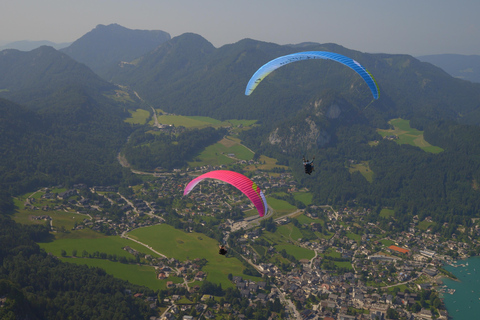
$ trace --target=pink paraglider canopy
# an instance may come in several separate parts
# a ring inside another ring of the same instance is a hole
[[[266,199],[263,193],[257,185],[251,180],[247,177],[242,174],[233,171],[223,170],[219,170],[206,173],[196,178],[189,182],[184,191],[184,195],[188,195],[193,188],[200,182],[207,178],[223,181],[232,185],[246,195],[252,202],[255,206],[260,216],[263,217],[268,210],[267,203]]]

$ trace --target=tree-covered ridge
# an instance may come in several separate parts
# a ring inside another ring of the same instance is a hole
[[[314,101],[322,99],[324,91],[334,90],[359,109],[365,108],[372,100],[368,88],[352,70],[332,61],[307,61],[292,64],[273,73],[263,81],[253,95],[248,97],[244,95],[245,86],[253,73],[266,62],[279,56],[300,51],[295,46],[284,46],[247,39],[217,49],[199,35],[185,34],[174,38],[141,58],[134,64],[111,70],[110,77],[114,82],[130,85],[152,104],[162,106],[166,111],[189,115],[204,115],[220,119],[237,118],[252,118],[270,122],[284,119]],[[306,44],[301,51],[332,51],[355,59],[371,72],[380,86],[380,99],[371,104],[365,113],[370,120],[380,116],[383,120],[400,117],[409,119],[420,116],[433,119],[448,118],[477,124],[480,120],[476,113],[480,99],[480,85],[453,78],[442,70],[428,63],[423,63],[409,55],[367,54],[332,44]]]
[[[206,147],[220,140],[226,134],[226,130],[221,128],[219,129],[208,128],[202,129],[195,129],[181,132],[178,136],[164,133],[159,133],[147,132],[148,128],[142,128],[133,133],[130,137],[124,149],[124,153],[129,163],[136,169],[150,171],[160,168],[171,170],[175,168],[180,168],[187,165],[187,161],[191,161],[196,155]]]
[[[0,318],[5,319],[145,319],[152,314],[146,303],[141,299],[136,298],[131,294],[140,293],[147,295],[154,295],[151,291],[112,277],[100,269],[63,263],[42,251],[34,241],[39,241],[48,236],[48,228],[41,226],[22,226],[12,221],[2,209],[0,216],[0,296],[7,298],[0,311]]]
[[[113,112],[103,105],[92,99],[92,95],[85,91],[74,88],[56,96],[58,100],[51,99],[57,104],[51,104],[48,110],[41,113],[28,110],[18,105],[5,100],[0,100],[0,111],[3,115],[0,122],[2,161],[0,165],[0,189],[7,190],[14,194],[20,193],[43,186],[70,183],[88,183],[94,185],[119,184],[125,177],[121,167],[116,160],[116,156],[131,131],[130,127],[122,121],[121,114]]]
[[[0,96],[21,104],[26,104],[33,108],[39,108],[38,102],[53,94],[64,87],[73,86],[79,86],[100,91],[113,90],[115,87],[111,84],[103,80],[83,64],[77,62],[68,56],[50,47],[44,46],[28,52],[24,52],[16,50],[4,50],[0,56],[0,72],[2,76],[0,80]]]

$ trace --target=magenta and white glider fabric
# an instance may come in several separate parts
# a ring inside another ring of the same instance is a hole
[[[242,174],[233,171],[223,170],[219,170],[206,173],[194,179],[188,183],[184,191],[184,195],[188,195],[193,188],[200,182],[207,178],[219,180],[231,184],[247,196],[252,202],[255,206],[260,216],[263,217],[268,210],[267,203],[266,199],[263,193],[257,185],[251,180],[247,177]]]

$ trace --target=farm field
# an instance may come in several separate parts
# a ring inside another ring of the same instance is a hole
[[[392,209],[382,208],[384,209],[381,209],[380,213],[380,217],[385,218],[392,218],[394,215],[394,210]]]
[[[257,169],[264,170],[271,170],[274,168],[279,168],[284,169],[289,171],[289,167],[287,166],[282,165],[278,165],[276,159],[267,157],[268,156],[261,155],[259,159],[260,164],[258,165],[250,165],[245,167],[244,169],[248,171],[256,171]],[[272,177],[273,176],[278,174],[271,173]]]
[[[226,137],[216,143],[205,148],[193,161],[187,163],[190,167],[194,167],[208,165],[217,166],[222,164],[227,165],[233,163],[237,161],[237,159],[242,160],[251,160],[254,154],[247,148],[240,143],[240,140],[232,137]],[[230,154],[232,156],[227,156]]]
[[[162,124],[178,126],[182,126],[188,128],[196,128],[198,129],[208,127],[213,127],[215,128],[232,126],[237,127],[239,126],[244,127],[248,127],[254,125],[256,122],[256,120],[228,120],[222,121],[208,117],[200,116],[191,116],[171,115],[167,115],[163,114],[161,115],[157,115],[158,122]],[[153,124],[153,120],[151,123]]]
[[[399,144],[408,144],[419,147],[423,150],[427,152],[434,153],[439,153],[443,151],[443,149],[439,147],[430,145],[424,138],[423,132],[416,129],[410,127],[409,120],[399,119],[393,119],[388,122],[395,127],[390,130],[381,129],[377,129],[377,132],[383,137],[393,135],[399,137],[395,141]]]
[[[369,183],[373,181],[374,172],[370,169],[368,161],[361,161],[360,163],[351,165],[348,168],[350,173],[357,172],[357,171],[361,173]]]
[[[304,259],[308,259],[308,260],[312,259],[315,255],[314,251],[304,248],[293,245],[287,244],[285,245],[278,245],[275,247],[277,251],[281,252],[284,248],[288,255],[289,254],[293,256],[298,260]]]
[[[76,258],[69,258],[60,258],[62,261],[71,263],[87,265],[91,267],[98,267],[104,269],[109,274],[118,278],[129,281],[134,284],[145,286],[153,290],[162,290],[166,288],[166,280],[158,280],[156,277],[155,267],[132,264],[125,264],[118,262],[113,262],[108,260],[100,259]],[[174,281],[170,276],[168,281],[180,282],[184,280],[178,278]]]
[[[297,210],[297,208],[286,201],[267,196],[266,198],[268,204],[272,209],[276,211],[274,218],[277,218],[282,216],[293,212]]]
[[[128,246],[140,252],[154,256],[159,256],[147,248],[135,242],[122,238],[119,236],[104,236],[93,239],[89,239],[85,238],[81,239],[63,239],[50,242],[39,243],[40,247],[47,252],[59,257],[61,256],[61,250],[65,250],[67,255],[71,255],[73,250],[77,250],[77,257],[81,257],[84,250],[90,254],[94,253],[95,251],[102,252],[113,255],[114,254],[118,257],[134,258],[135,257],[123,249],[123,247]]]
[[[293,192],[294,198],[294,199],[299,201],[306,205],[307,206],[311,204],[312,204],[313,195],[311,193],[307,192],[295,192],[294,194]]]
[[[135,111],[129,110],[130,114],[131,112],[131,117],[126,119],[125,122],[135,124],[145,124],[147,120],[150,116],[150,112],[146,110],[142,109],[138,109]]]
[[[229,281],[227,277],[229,273],[257,281],[261,278],[247,276],[242,274],[244,267],[242,263],[237,259],[229,256],[220,256],[218,253],[218,245],[217,241],[199,233],[187,233],[176,229],[171,226],[164,224],[148,227],[136,229],[129,233],[130,237],[140,241],[150,246],[155,250],[170,257],[183,261],[188,259],[203,258],[207,259],[209,262],[202,270],[207,273],[207,280],[214,283],[221,284],[223,288],[230,287],[234,285]]]

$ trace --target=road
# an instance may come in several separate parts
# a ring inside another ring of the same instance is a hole
[[[275,285],[273,283],[272,288],[272,292],[274,289],[277,293],[282,304],[286,306],[288,308],[290,316],[291,315],[293,315],[293,319],[302,319],[301,315],[300,314],[291,300],[286,298],[285,294]]]

